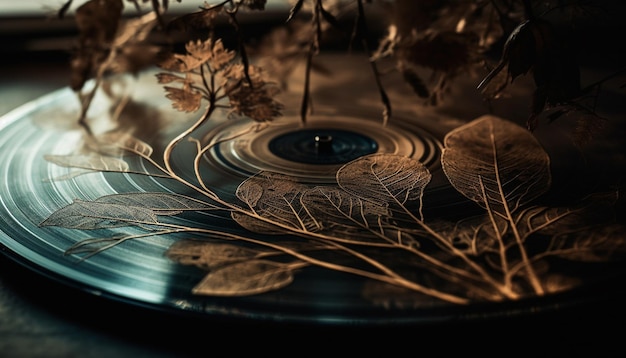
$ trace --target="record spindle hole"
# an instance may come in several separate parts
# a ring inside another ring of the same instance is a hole
[[[318,152],[318,154],[332,154],[333,150],[332,141],[332,136],[328,135],[316,135],[314,139],[316,148]]]
[[[280,158],[298,163],[303,163],[316,165],[343,164],[362,156],[376,152],[378,148],[378,144],[375,140],[368,136],[354,131],[331,128],[310,128],[308,129],[300,129],[281,134],[270,140],[268,144],[270,152]]]

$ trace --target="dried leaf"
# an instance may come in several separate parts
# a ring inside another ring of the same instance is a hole
[[[246,73],[245,66],[238,64],[229,67],[224,73],[224,89],[229,98],[230,105],[234,113],[247,116],[256,121],[260,122],[271,121],[282,114],[283,105],[273,98],[279,93],[279,88],[273,84],[265,81],[262,74],[261,69],[255,66],[249,66]]]
[[[157,23],[157,13],[153,12],[149,12],[136,18],[125,19],[119,22],[116,35],[111,45],[114,50],[112,53],[116,58],[112,61],[106,61],[107,69],[115,73],[138,73],[139,71],[155,64],[158,56],[161,51],[159,46],[148,44],[146,40]]]
[[[225,48],[223,42],[220,40],[216,40],[212,46],[211,51],[211,55],[208,60],[211,67],[214,71],[219,71],[223,69],[234,59],[236,55],[234,51],[229,50]]]
[[[56,226],[80,229],[91,229],[110,228],[144,224],[158,224],[157,215],[174,215],[184,211],[208,210],[215,207],[202,201],[178,194],[158,193],[147,193],[138,192],[126,194],[114,194],[101,197],[93,201],[76,200],[71,204],[56,211],[39,225],[44,226]]]
[[[193,265],[206,270],[211,270],[233,263],[252,260],[263,254],[265,252],[234,245],[187,239],[178,241],[169,247],[166,253],[167,257],[174,261],[184,265]]]
[[[248,215],[235,212],[232,212],[231,215],[232,219],[238,224],[249,231],[261,234],[274,235],[279,235],[285,233],[285,229],[277,225],[273,224],[258,217]]]
[[[452,244],[458,249],[472,255],[479,256],[498,249],[498,234],[495,232],[493,222],[489,220],[488,216],[483,215],[469,217],[459,221],[450,229],[446,228],[439,228],[438,231],[444,233],[444,236],[450,239]],[[503,220],[497,222],[503,226],[498,232],[507,231],[504,227],[505,223]]]
[[[94,238],[82,240],[76,243],[71,246],[65,251],[65,255],[70,255],[87,254],[80,260],[84,260],[98,253],[118,245],[130,239],[132,236],[122,235],[118,236],[117,235],[113,236],[100,238]]]
[[[364,200],[381,205],[403,205],[409,201],[421,200],[424,189],[431,179],[431,175],[427,168],[419,161],[399,155],[391,154],[371,154],[357,159],[341,167],[338,171],[336,176],[338,185],[347,192]]]
[[[164,56],[158,63],[159,67],[171,71],[186,73],[191,72],[197,73],[202,65],[209,64],[212,71],[217,72],[223,70],[236,56],[235,52],[225,48],[223,42],[219,39],[214,41],[210,38],[206,40],[191,41],[185,44],[186,54],[178,54],[172,53]],[[163,83],[183,79],[174,77],[165,77],[162,73],[158,77]]]
[[[177,54],[171,53],[161,54],[161,57],[157,63],[157,66],[162,69],[169,71],[178,72],[187,72],[186,65],[184,61],[184,55]],[[157,76],[158,80],[161,77]],[[187,80],[183,81],[187,83]],[[165,80],[167,81],[167,77]]]
[[[162,72],[155,75],[159,84],[168,84],[174,82],[179,82],[183,83],[186,82],[186,78],[175,74]],[[172,67],[166,65],[162,67]]]
[[[585,198],[575,205],[563,207],[549,207],[551,208],[540,207],[534,208],[523,215],[520,222],[525,223],[525,227],[522,229],[534,230],[543,235],[556,236],[564,235],[578,232],[582,230],[591,230],[598,227],[608,225],[615,220],[614,206],[618,198],[618,192],[609,192],[607,193],[596,193]]]
[[[531,202],[549,189],[551,180],[549,157],[535,138],[530,132],[514,123],[489,115],[485,115],[448,133],[444,139],[444,149],[442,153],[442,166],[445,174],[456,190],[483,207],[503,215]]]
[[[172,101],[172,107],[180,111],[191,113],[197,111],[200,107],[202,98],[202,94],[198,91],[193,89],[189,86],[185,86],[185,87],[181,89],[167,86],[163,86],[167,93],[166,97]]]
[[[237,197],[249,206],[255,215],[287,227],[307,231],[316,230],[317,226],[315,222],[304,209],[299,198],[308,187],[297,182],[296,178],[281,174],[269,172],[262,172],[249,178],[240,184],[236,191]],[[233,219],[243,226],[253,230],[260,230],[264,228],[276,232],[276,226],[262,224],[257,220],[247,219],[245,215],[234,214]]]
[[[85,174],[96,173],[99,171],[91,170],[75,170],[63,175],[58,176],[53,178],[47,178],[43,180],[46,182],[52,182],[59,181],[70,180]]]
[[[185,68],[186,72],[191,71],[196,69],[206,62],[212,57],[213,53],[213,42],[210,38],[205,41],[200,40],[188,42],[185,46],[186,51],[187,55],[182,57],[182,58],[186,65]],[[220,43],[222,41],[217,41]]]
[[[495,68],[490,71],[478,86],[478,90],[483,90],[493,78],[500,74],[503,69],[507,70],[507,78],[513,80],[520,75],[527,73],[532,67],[536,60],[536,46],[534,33],[538,25],[533,21],[527,20],[518,25],[509,35],[504,45],[502,56]]]
[[[74,202],[54,212],[39,225],[42,226],[57,226],[67,228],[87,230],[122,227],[131,225],[152,224],[157,224],[157,215],[151,210],[145,208],[114,204],[75,200]]]
[[[200,295],[225,296],[242,296],[258,294],[280,289],[290,284],[293,280],[293,272],[288,265],[264,260],[252,260],[233,264],[215,270],[206,275],[202,281],[193,288],[192,293]]]
[[[569,260],[583,262],[606,262],[626,257],[626,238],[624,234],[626,228],[620,224],[612,224],[580,232],[574,235],[565,235],[555,239],[555,243],[551,249],[560,257],[565,258]]]
[[[159,215],[170,215],[177,214],[184,211],[198,211],[216,208],[213,205],[197,199],[179,194],[172,193],[150,192],[133,192],[135,193],[114,194],[103,196],[96,199],[95,202],[106,204],[110,204],[149,209]]]
[[[45,155],[44,159],[57,165],[65,167],[87,169],[97,171],[103,171],[126,172],[130,169],[128,163],[121,159],[95,154],[90,154],[88,155]]]
[[[302,205],[315,220],[322,231],[359,241],[380,241],[380,236],[374,234],[384,235],[385,227],[381,225],[390,214],[387,206],[361,199],[335,187],[325,186],[320,186],[306,191],[301,198]]]

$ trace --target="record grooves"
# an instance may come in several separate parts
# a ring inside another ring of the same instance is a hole
[[[393,322],[398,318],[407,319],[405,310],[392,313],[362,298],[357,289],[360,281],[351,276],[337,276],[313,270],[308,274],[302,273],[289,289],[277,293],[247,297],[215,298],[198,296],[191,293],[191,289],[202,277],[202,272],[193,267],[177,264],[164,256],[164,251],[178,238],[165,236],[130,241],[77,263],[78,258],[63,254],[69,247],[84,240],[117,235],[113,230],[84,231],[38,225],[52,213],[77,199],[94,200],[103,196],[133,192],[155,192],[193,194],[188,188],[171,180],[132,174],[94,172],[76,176],[66,176],[74,170],[50,163],[43,158],[47,155],[70,155],[83,145],[79,129],[67,123],[79,109],[72,91],[64,89],[46,96],[3,117],[0,127],[0,149],[4,155],[0,170],[5,179],[0,188],[0,242],[24,263],[39,272],[50,272],[50,276],[98,295],[163,309],[202,315],[306,322],[319,321],[323,318],[306,313],[310,307],[325,307],[325,321]],[[205,154],[202,169],[206,173],[207,184],[221,196],[230,199],[239,183],[262,170],[289,174],[307,183],[334,183],[336,170],[355,156],[367,153],[396,153],[419,159],[437,172],[440,141],[410,120],[399,120],[385,127],[377,117],[334,116],[312,116],[306,127],[302,127],[296,117],[287,117],[264,130],[221,142]],[[303,134],[314,136],[300,154],[311,155],[316,136],[332,135],[332,152],[322,146],[317,153],[327,157],[322,161],[300,162],[290,154],[275,147],[279,140],[299,141]],[[162,121],[173,117],[182,122],[181,113],[166,105],[158,87],[151,84],[151,72],[140,78],[140,83],[147,84],[136,100],[149,108],[158,108]],[[246,130],[250,125],[249,119],[216,117],[203,130],[204,140],[225,138]],[[228,213],[210,212],[173,218],[178,224],[225,230],[232,226]],[[190,159],[195,155],[196,145],[186,141],[172,153],[172,160],[177,171],[186,179],[196,179]],[[151,164],[130,155],[126,160],[133,166],[149,170]],[[159,136],[151,145],[155,148],[163,148],[168,135]],[[312,287],[325,287],[324,294],[309,295]],[[124,232],[133,233],[140,231],[130,228]]]
[[[378,119],[361,118],[345,116],[341,117],[335,116],[330,119],[324,116],[313,116],[305,126],[301,125],[296,117],[288,117],[261,131],[242,135],[219,144],[206,157],[210,167],[225,169],[232,176],[232,180],[243,179],[261,171],[270,171],[296,177],[304,182],[317,183],[335,183],[335,172],[344,164],[364,155],[378,153],[398,154],[417,159],[426,165],[432,170],[436,170],[442,144],[437,138],[410,121],[399,118],[389,125],[383,126]],[[244,131],[250,122],[242,121],[229,121],[207,132],[205,142],[212,138],[227,138]]]

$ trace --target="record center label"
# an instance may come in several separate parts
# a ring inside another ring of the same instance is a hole
[[[269,142],[269,150],[278,157],[291,161],[299,163],[328,165],[329,164],[342,164],[358,158],[362,156],[375,153],[378,149],[378,145],[376,141],[362,134],[346,130],[334,129],[314,128],[316,129],[305,129],[289,132],[276,137]]]

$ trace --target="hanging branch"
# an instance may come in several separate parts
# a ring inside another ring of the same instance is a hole
[[[382,115],[383,115],[383,125],[386,125],[392,114],[391,104],[386,92],[381,82],[381,77],[375,61],[371,59],[371,52],[367,40],[369,36],[369,30],[366,23],[365,14],[363,3],[363,0],[357,0],[358,8],[356,24],[357,32],[361,39],[362,43],[370,61],[369,61],[376,83],[384,108]]]

